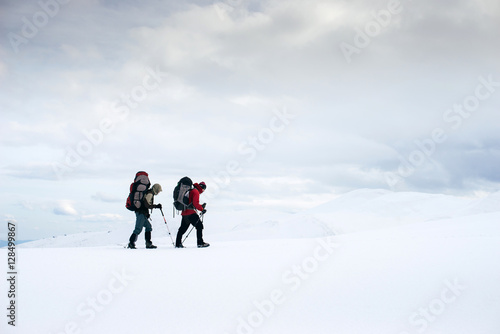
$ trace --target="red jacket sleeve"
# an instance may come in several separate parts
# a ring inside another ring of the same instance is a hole
[[[198,190],[196,189],[192,189],[190,193],[190,196],[192,196],[191,201],[191,202],[195,208],[199,211],[202,211],[203,209],[199,202],[199,197],[200,195]]]

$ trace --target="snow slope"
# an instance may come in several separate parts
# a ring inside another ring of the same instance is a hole
[[[188,249],[174,249],[166,231],[161,237],[159,225],[155,230],[158,250],[127,250],[117,243],[123,242],[131,231],[115,232],[77,235],[37,241],[18,248],[19,282],[17,288],[18,319],[16,328],[7,325],[4,317],[1,333],[245,333],[376,333],[489,334],[500,333],[498,317],[500,310],[500,265],[500,210],[498,194],[479,200],[437,195],[359,190],[309,211],[293,216],[279,215],[268,220],[225,221],[225,227],[211,235],[207,217],[206,239],[213,245],[206,249],[195,249],[192,236],[187,240]],[[7,282],[3,279],[0,288],[5,291]],[[91,248],[92,239],[98,239]]]

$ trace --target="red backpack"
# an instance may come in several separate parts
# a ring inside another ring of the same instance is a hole
[[[142,201],[145,193],[149,188],[151,184],[147,173],[143,171],[136,172],[136,175],[134,181],[130,186],[130,192],[127,198],[126,203],[126,207],[128,210],[135,211],[139,210],[143,205]]]

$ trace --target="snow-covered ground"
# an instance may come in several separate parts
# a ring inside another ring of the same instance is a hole
[[[398,193],[382,190],[358,190],[299,214],[256,212],[207,213],[205,238],[212,246],[206,249],[196,249],[194,232],[186,242],[187,249],[174,249],[161,216],[154,215],[153,241],[160,247],[155,250],[145,250],[141,238],[136,251],[122,248],[132,229],[86,233],[35,241],[18,246],[17,320],[15,329],[7,325],[7,294],[3,292],[2,333],[220,333],[286,333],[483,334],[500,334],[500,265],[500,192],[478,199],[416,193]],[[171,233],[175,235],[179,220],[167,217]],[[0,285],[2,291],[8,291],[5,278]],[[1,249],[2,257],[6,259],[6,249]]]

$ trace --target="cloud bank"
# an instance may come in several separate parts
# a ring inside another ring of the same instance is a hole
[[[89,215],[127,214],[118,199],[126,196],[135,171],[148,170],[152,180],[169,190],[184,174],[208,183],[212,203],[226,209],[270,207],[290,211],[308,207],[346,191],[359,188],[377,188],[465,194],[498,190],[499,139],[497,130],[500,93],[499,44],[500,7],[494,0],[430,1],[218,1],[157,2],[153,1],[48,1],[6,2],[1,5],[0,102],[2,113],[0,148],[3,158],[0,172],[4,212],[31,221],[38,210],[22,211],[20,203],[28,199],[34,202],[49,195],[54,201],[70,200],[73,206],[61,205],[52,214],[73,217],[81,227]],[[277,112],[294,115],[284,121],[277,118]]]

